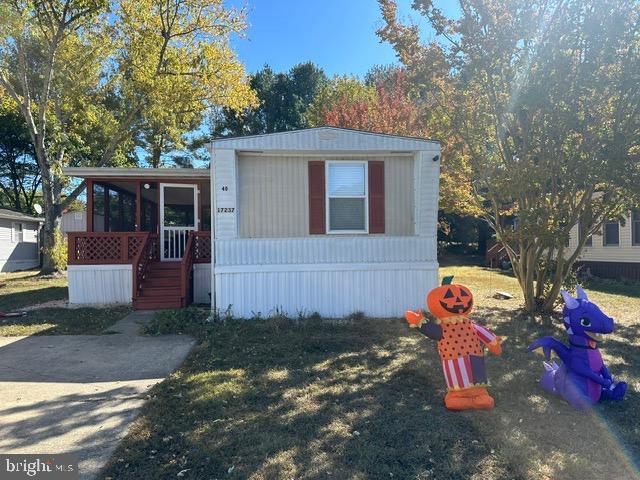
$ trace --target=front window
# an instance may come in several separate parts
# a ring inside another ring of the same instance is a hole
[[[367,162],[357,162],[336,161],[327,163],[327,232],[332,233],[367,233],[367,204],[367,197],[368,193],[367,184]]]
[[[619,246],[619,221],[615,220],[605,222],[604,227],[604,231],[603,246]]]
[[[24,241],[23,230],[23,225],[22,223],[14,222],[12,226],[12,241],[15,243],[19,243]]]
[[[107,184],[93,183],[93,231],[98,232],[131,232],[136,230],[136,190],[137,184],[132,182],[115,182]]]
[[[632,246],[640,246],[640,210],[634,210],[632,213],[632,220],[631,224],[632,230]]]

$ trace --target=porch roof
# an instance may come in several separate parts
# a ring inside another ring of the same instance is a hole
[[[65,175],[82,178],[126,178],[155,179],[159,178],[166,179],[210,179],[210,169],[172,168],[131,168],[109,167],[96,168],[94,167],[67,167],[62,169]]]

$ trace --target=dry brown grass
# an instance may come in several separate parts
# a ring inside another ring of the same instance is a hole
[[[202,328],[201,341],[180,371],[155,388],[139,420],[113,457],[102,476],[116,479],[173,478],[184,469],[183,478],[318,479],[322,478],[387,479],[568,479],[639,478],[636,467],[640,458],[640,408],[639,299],[591,290],[592,298],[617,319],[619,327],[603,347],[604,356],[614,375],[631,383],[626,401],[600,405],[588,414],[579,414],[559,399],[545,394],[536,383],[542,371],[541,357],[526,352],[526,346],[538,336],[547,334],[564,335],[556,318],[529,318],[518,309],[522,301],[513,278],[478,267],[442,267],[441,276],[455,274],[457,282],[466,284],[475,292],[477,309],[474,316],[506,339],[503,357],[488,357],[488,369],[497,406],[494,410],[453,413],[443,407],[444,384],[435,345],[407,328],[403,320],[365,320],[340,322],[275,320],[235,322]],[[498,289],[516,294],[512,300],[495,300],[491,295]]]

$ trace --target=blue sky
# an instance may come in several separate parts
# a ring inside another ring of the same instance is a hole
[[[341,74],[355,74],[362,77],[372,65],[395,63],[396,59],[393,49],[387,43],[381,43],[374,32],[383,24],[377,0],[228,0],[226,4],[238,7],[246,6],[249,26],[245,38],[234,39],[233,46],[249,73],[253,73],[267,63],[276,71],[286,71],[295,64],[310,60],[322,67],[328,75]],[[411,18],[424,24],[420,16],[410,8],[412,0],[398,0],[401,18]],[[457,1],[441,0],[438,4],[447,14],[455,14]],[[427,38],[431,33],[425,26],[422,31]]]

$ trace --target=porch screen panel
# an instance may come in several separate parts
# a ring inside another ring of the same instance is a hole
[[[98,232],[105,232],[105,189],[104,185],[95,183],[93,185],[93,231]]]
[[[108,231],[115,232],[130,232],[135,231],[136,201],[135,191],[136,187],[136,183],[126,182],[108,185],[108,194],[107,198],[108,204]]]

